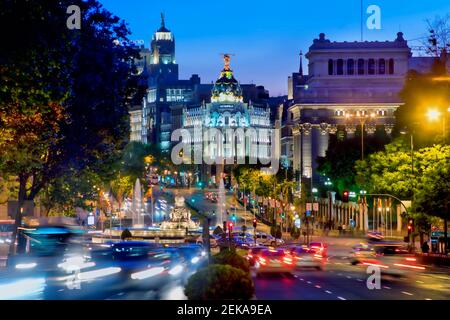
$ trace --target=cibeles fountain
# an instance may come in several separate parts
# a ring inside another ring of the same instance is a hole
[[[200,225],[191,220],[191,214],[189,209],[185,207],[185,197],[176,195],[175,200],[175,204],[174,208],[170,211],[170,221],[163,221],[161,224],[161,230],[165,230],[184,229],[184,230],[188,229],[198,229]]]
[[[131,220],[131,226],[127,228],[131,233],[133,239],[137,239],[145,241],[164,243],[184,242],[187,231],[198,231],[200,225],[191,219],[191,212],[185,205],[185,197],[176,194],[174,201],[174,207],[171,209],[168,221],[164,221],[158,226],[146,226],[144,219],[147,214],[142,198],[142,189],[139,179],[137,179],[133,191],[133,199],[127,211],[127,215]],[[106,229],[102,237],[93,237],[93,242],[118,241],[125,227],[121,228],[115,228],[110,229]]]

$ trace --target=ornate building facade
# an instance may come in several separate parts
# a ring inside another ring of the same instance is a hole
[[[330,135],[338,134],[343,138],[347,137],[373,135],[378,129],[390,135],[395,123],[394,111],[403,104],[399,94],[403,86],[408,67],[411,51],[400,32],[394,41],[375,42],[330,42],[323,33],[311,45],[307,54],[309,75],[305,76],[301,72],[293,74],[289,81],[292,100],[285,106],[286,112],[284,124],[292,130],[292,142],[291,167],[303,177],[311,178],[314,185],[320,178],[316,172],[316,158],[324,155],[327,149]]]
[[[232,159],[232,164],[249,156],[258,159],[269,159],[271,155],[271,132],[270,110],[267,105],[256,105],[251,101],[245,103],[243,97],[243,91],[240,84],[235,78],[230,66],[230,55],[224,54],[224,67],[220,74],[219,79],[215,82],[211,91],[211,102],[202,104],[196,107],[183,108],[183,128],[189,130],[191,139],[188,143],[192,145],[193,149],[202,152],[204,163],[210,164],[221,158]],[[223,139],[220,143],[215,143],[208,145],[206,140],[214,141],[214,137],[209,137],[203,133],[213,131],[209,129],[217,129]],[[203,178],[224,172],[222,166],[215,172],[211,172],[211,166],[203,166]]]

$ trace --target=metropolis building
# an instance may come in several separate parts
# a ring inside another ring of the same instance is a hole
[[[233,72],[230,67],[230,55],[224,54],[224,67],[214,85],[211,91],[210,103],[202,103],[199,107],[183,108],[183,129],[189,130],[189,143],[195,152],[200,152],[203,156],[203,164],[210,164],[219,159],[232,159],[233,165],[239,159],[243,160],[247,157],[266,160],[271,159],[271,142],[272,133],[270,117],[270,110],[269,106],[256,105],[251,101],[245,103],[243,99],[243,91],[240,84],[234,77]],[[227,170],[219,161],[216,165],[202,165],[201,169],[203,180],[208,177],[214,177],[217,182],[218,175]],[[222,134],[223,139],[222,143],[213,143],[207,145],[206,140],[212,141],[216,138],[204,134],[205,129],[210,132],[212,131],[207,129],[215,129]]]
[[[141,58],[135,62],[140,74],[148,78],[147,93],[145,99],[140,103],[135,104],[130,110],[130,140],[157,145],[164,151],[169,152],[171,147],[171,132],[183,126],[183,110],[191,108],[199,108],[202,104],[211,102],[211,93],[214,83],[201,83],[200,77],[196,74],[191,75],[189,79],[179,79],[179,66],[176,60],[176,54],[175,35],[166,27],[164,15],[161,15],[161,24],[152,37],[148,49],[143,45],[138,46]],[[269,94],[263,87],[251,84],[240,85],[243,101],[260,101],[268,99]]]

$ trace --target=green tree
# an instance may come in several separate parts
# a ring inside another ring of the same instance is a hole
[[[121,20],[107,11],[95,0],[81,1],[39,1],[27,2],[10,0],[0,3],[0,26],[3,30],[10,29],[15,33],[6,33],[4,39],[8,44],[0,49],[0,149],[2,153],[0,160],[0,172],[5,177],[15,176],[18,181],[17,197],[19,204],[16,214],[16,227],[21,224],[21,207],[25,200],[34,200],[42,189],[59,179],[84,170],[95,172],[102,176],[109,174],[111,165],[116,161],[128,138],[129,124],[127,107],[136,90],[135,68],[132,63],[138,52],[130,46],[119,45],[118,42],[127,41],[128,30]],[[70,30],[66,27],[67,7],[74,4],[79,5],[82,12],[82,30]]]
[[[361,159],[361,139],[359,131],[355,137],[342,140],[336,135],[331,135],[328,148],[325,157],[318,157],[317,161],[318,165],[317,169],[320,174],[329,178],[333,184],[333,189],[337,191],[338,198],[341,196],[344,190],[357,190],[362,181],[361,178],[357,180],[354,168],[357,161]],[[364,136],[364,143],[365,147],[364,150],[365,156],[372,153],[383,149],[384,145],[390,141],[389,137],[382,130],[378,130],[373,136]],[[326,191],[324,187],[320,186],[321,195]]]

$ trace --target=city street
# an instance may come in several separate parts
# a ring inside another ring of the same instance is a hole
[[[397,278],[390,276],[383,276],[381,280],[381,289],[368,290],[366,282],[369,275],[364,267],[350,265],[348,252],[358,240],[350,239],[327,238],[322,240],[329,245],[327,262],[323,271],[309,270],[303,270],[296,272],[292,275],[270,275],[255,279],[256,295],[257,299],[297,299],[302,300],[307,299],[334,300],[338,299],[343,300],[372,300],[376,299],[389,300],[401,300],[410,299],[417,300],[430,299],[434,300],[439,299],[449,300],[450,296],[450,277],[447,269],[429,268],[424,272],[410,272],[405,277]]]

